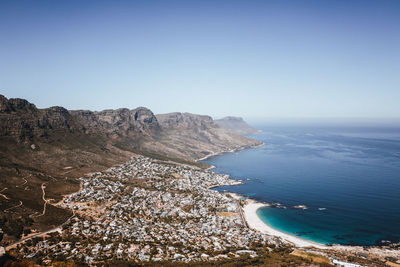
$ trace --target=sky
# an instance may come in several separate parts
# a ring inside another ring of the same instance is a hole
[[[400,0],[335,0],[217,1],[167,1],[104,1],[100,0],[36,1],[0,0],[0,93],[9,98],[17,97],[27,99],[39,107],[62,106],[71,109],[101,110],[111,108],[146,106],[157,114],[177,111],[211,115],[216,118],[229,115],[255,118],[400,118]]]

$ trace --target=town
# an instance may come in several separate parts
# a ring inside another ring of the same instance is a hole
[[[195,167],[168,162],[164,162],[138,155],[122,166],[115,167],[80,178],[81,182],[81,190],[65,198],[59,205],[74,211],[74,215],[57,231],[48,234],[46,238],[35,238],[17,246],[17,250],[27,258],[36,259],[37,263],[48,264],[56,260],[80,262],[88,264],[105,261],[116,258],[137,261],[179,261],[183,262],[220,260],[239,257],[244,254],[254,257],[269,248],[279,246],[283,241],[274,237],[255,231],[247,227],[241,213],[240,198],[230,193],[220,193],[210,188],[223,185],[234,185],[241,182],[229,177]]]

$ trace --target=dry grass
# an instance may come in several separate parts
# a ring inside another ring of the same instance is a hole
[[[302,251],[296,249],[290,254],[296,256],[312,261],[313,263],[322,264],[330,264],[330,259],[325,256],[308,252]]]
[[[64,196],[79,190],[79,182],[77,178],[94,171],[99,171],[124,162],[131,157],[133,153],[113,148],[90,137],[75,135],[77,136],[62,137],[49,140],[33,140],[38,149],[32,150],[27,143],[19,143],[11,138],[0,137],[0,192],[5,196],[0,196],[0,227],[6,232],[1,244],[11,243],[22,235],[22,231],[35,230],[42,231],[50,229],[61,224],[71,216],[72,212],[54,205],[62,200]],[[39,216],[44,211],[41,184],[45,184],[45,197],[48,202],[45,215]],[[30,218],[34,220],[29,224],[24,222]],[[106,146],[108,149],[100,149]]]

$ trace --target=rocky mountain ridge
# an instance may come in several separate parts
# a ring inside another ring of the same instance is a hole
[[[144,150],[179,158],[194,160],[212,154],[243,147],[258,145],[258,141],[241,136],[219,126],[210,116],[176,112],[166,114],[154,115],[152,111],[143,107],[132,109],[122,108],[114,110],[93,111],[85,110],[68,110],[62,107],[54,107],[39,109],[33,104],[23,99],[10,99],[0,96],[0,137],[10,137],[21,143],[46,142],[56,135],[58,141],[70,134],[77,134],[103,141],[110,145],[118,145],[127,150],[135,149]]]
[[[151,136],[161,129],[155,116],[149,109],[141,107],[131,110],[125,108],[114,110],[106,110],[98,112],[83,110],[69,111],[62,107],[52,107],[43,109],[39,109],[33,104],[23,99],[8,99],[0,95],[0,137],[10,136],[21,142],[45,137],[50,135],[55,132],[72,133],[81,133],[108,137],[129,136],[134,137]]]
[[[11,137],[21,142],[31,139],[36,136],[39,137],[44,137],[50,133],[56,131],[71,132],[74,130],[75,126],[73,119],[67,110],[61,107],[52,107],[45,109],[39,109],[33,104],[23,99],[8,99],[1,95],[0,96],[0,137]]]
[[[221,119],[215,120],[216,123],[222,127],[234,132],[237,134],[241,135],[254,134],[259,132],[259,131],[248,124],[240,117],[229,116]]]
[[[115,138],[124,136],[129,137],[151,136],[161,129],[154,114],[148,109],[143,107],[140,107],[132,110],[124,108],[113,110],[104,110],[99,112],[84,110],[76,110],[70,111],[71,115],[73,116],[82,124],[84,132],[88,134],[102,134],[108,137]]]

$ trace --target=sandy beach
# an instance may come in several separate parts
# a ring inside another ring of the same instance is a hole
[[[282,232],[277,230],[266,224],[261,220],[257,214],[257,210],[268,205],[249,199],[248,199],[246,204],[243,209],[245,218],[250,228],[267,234],[279,237],[289,242],[298,247],[313,247],[321,249],[325,249],[332,248],[322,244],[310,241],[291,235]]]

